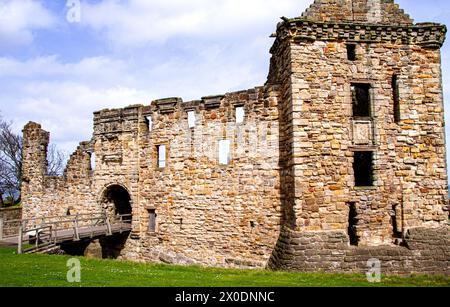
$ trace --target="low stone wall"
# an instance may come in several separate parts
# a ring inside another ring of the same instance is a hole
[[[382,274],[410,275],[414,274],[449,275],[450,257],[450,226],[437,229],[417,228],[409,230],[405,236],[404,246],[356,247],[350,246],[348,237],[343,231],[307,233],[296,232],[289,229],[283,229],[276,247],[268,264],[269,268],[279,270],[292,270],[306,272],[315,272],[319,271],[330,272],[357,273],[365,273],[369,270],[367,263],[369,259],[377,259],[381,261]]]
[[[22,218],[22,208],[2,208],[4,209],[0,209],[0,220],[2,220],[3,226],[2,224],[3,230],[3,237],[11,236],[14,235],[18,234],[19,224],[18,222],[11,223],[10,221],[19,220]]]

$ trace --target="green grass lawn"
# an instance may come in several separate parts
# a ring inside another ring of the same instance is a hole
[[[450,277],[429,277],[425,276],[403,277],[384,277],[382,283],[374,285],[367,282],[364,275],[349,275],[316,273],[312,274],[280,272],[275,272],[260,270],[215,269],[192,266],[188,267],[153,264],[143,264],[110,260],[95,260],[80,258],[81,264],[81,284],[69,284],[66,279],[68,256],[30,255],[16,255],[14,249],[0,247],[0,287],[16,286],[23,287],[44,287],[48,286],[65,287],[75,286],[92,287],[126,286],[139,287],[276,287],[300,287],[311,286],[315,287],[360,286],[450,286]]]

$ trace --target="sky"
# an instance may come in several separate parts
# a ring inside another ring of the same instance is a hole
[[[270,56],[269,51],[274,39],[269,37],[274,31],[281,16],[297,17],[311,4],[311,0],[29,0],[0,0],[0,111],[4,119],[12,120],[18,133],[29,120],[41,123],[44,129],[51,132],[51,142],[56,144],[69,154],[74,151],[79,142],[92,139],[93,111],[136,104],[148,105],[154,99],[177,96],[186,101],[212,95],[250,88],[264,84],[268,73]],[[399,5],[417,22],[429,21],[440,22],[450,26],[450,2],[446,0],[396,0]],[[446,115],[447,122],[450,117],[450,41],[442,48]],[[450,145],[450,127],[447,127],[447,138]]]

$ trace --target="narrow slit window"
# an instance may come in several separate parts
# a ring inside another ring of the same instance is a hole
[[[245,110],[243,106],[238,106],[240,107],[236,107],[235,112],[236,119],[236,123],[238,123],[239,124],[244,122],[245,118]]]
[[[394,119],[396,123],[399,123],[401,120],[400,105],[399,92],[398,75],[394,74],[392,77],[392,87],[393,95],[394,115]]]
[[[153,128],[153,124],[152,117],[150,116],[146,116],[145,119],[147,127],[149,132],[151,132]]]
[[[157,163],[158,161],[158,168],[165,168],[166,166],[166,145],[159,145],[158,147],[157,145],[157,150],[158,158]]]
[[[391,219],[391,223],[393,230],[393,237],[397,239],[400,238],[402,238],[401,223],[401,221],[399,224],[399,216],[397,211],[398,209],[398,205],[394,205],[392,208]]]
[[[149,214],[149,218],[148,231],[151,233],[155,233],[156,231],[156,221],[157,215],[155,210],[148,210]]]
[[[353,109],[353,117],[371,117],[371,106],[370,99],[371,101],[370,92],[370,84],[352,84],[351,89]]]
[[[350,242],[350,245],[354,246],[358,246],[359,243],[359,239],[357,231],[358,217],[356,203],[352,202],[348,204],[349,208],[348,225],[348,234]]]
[[[194,111],[189,111],[187,112],[188,116],[188,124],[189,128],[194,128],[196,124],[196,116]]]
[[[347,47],[347,56],[348,60],[352,61],[356,61],[356,45],[352,44],[349,44],[345,47]]]
[[[373,152],[354,152],[354,164],[355,186],[358,187],[371,187],[374,185],[373,178]]]
[[[228,140],[222,140],[220,141],[219,142],[219,164],[222,165],[229,165],[231,161],[230,146],[230,141]]]
[[[90,155],[90,167],[92,171],[95,171],[96,167],[96,155],[93,151]]]

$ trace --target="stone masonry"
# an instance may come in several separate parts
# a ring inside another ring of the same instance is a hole
[[[13,236],[18,234],[20,225],[20,220],[22,216],[22,208],[0,208],[0,238],[5,238],[9,236]]]
[[[150,104],[96,112],[94,116],[94,133],[91,141],[82,143],[71,157],[62,177],[50,177],[46,175],[49,134],[38,124],[31,122],[24,127],[24,150],[22,198],[24,218],[39,216],[98,212],[131,213],[133,230],[123,242],[114,242],[115,256],[130,260],[229,267],[262,267],[301,271],[366,272],[368,259],[380,259],[384,273],[408,274],[412,273],[449,274],[450,242],[447,207],[448,194],[443,99],[440,50],[445,40],[446,26],[433,23],[414,24],[413,20],[391,0],[316,0],[299,18],[283,18],[277,27],[267,83],[263,86],[218,96],[209,96],[197,101],[183,102],[182,98],[168,98],[154,101]]]

